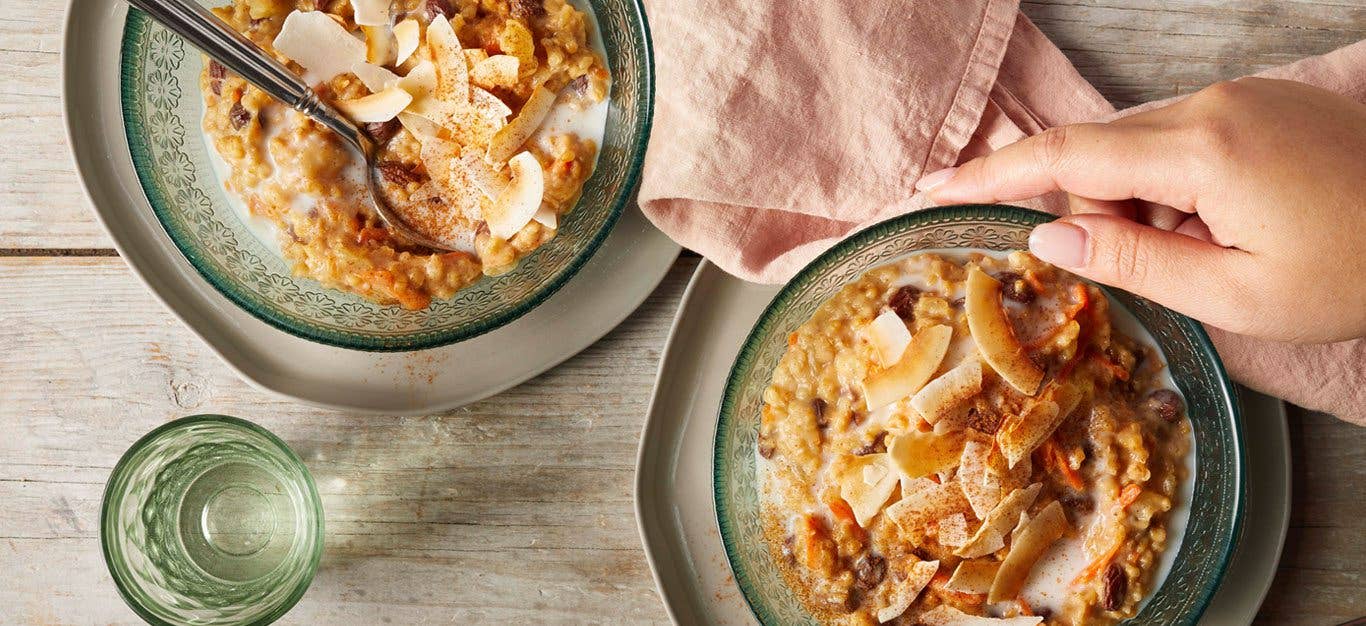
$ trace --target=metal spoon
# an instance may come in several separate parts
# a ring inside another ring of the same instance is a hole
[[[385,200],[380,190],[376,156],[384,147],[377,144],[352,121],[318,96],[302,79],[194,0],[125,0],[130,4],[148,14],[151,18],[178,35],[202,52],[262,91],[322,124],[340,136],[363,156],[367,171],[367,188],[376,212],[390,229],[413,243],[439,250],[457,250],[450,244],[434,240],[409,226]]]

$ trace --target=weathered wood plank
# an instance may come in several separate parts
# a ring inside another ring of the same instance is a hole
[[[1326,52],[1366,38],[1366,3],[1355,0],[1328,2],[1313,0],[1290,2],[1274,0],[1024,0],[1022,9],[1063,51],[1083,76],[1114,104],[1121,108],[1159,99],[1189,93],[1217,80],[1233,78]]]
[[[377,623],[589,621],[608,616],[637,624],[666,620],[640,547],[631,505],[635,449],[661,349],[679,298],[697,259],[682,259],[644,306],[606,338],[554,370],[495,398],[443,415],[406,418],[356,417],[273,399],[244,385],[150,296],[117,258],[0,258],[0,423],[8,427],[0,442],[0,577],[0,622],[81,624],[131,621],[134,617],[119,600],[98,553],[98,511],[104,482],[118,457],[136,438],[169,418],[210,411],[248,417],[279,434],[305,459],[318,482],[327,515],[326,549],[321,573],[288,623]]]

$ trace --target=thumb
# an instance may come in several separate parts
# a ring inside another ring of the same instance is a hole
[[[1030,237],[1030,251],[1039,258],[1089,279],[1128,291],[1210,324],[1236,333],[1252,324],[1243,277],[1249,275],[1248,264],[1250,258],[1246,252],[1223,247],[1182,234],[1138,223],[1118,216],[1098,214],[1083,214],[1066,217],[1036,227]]]

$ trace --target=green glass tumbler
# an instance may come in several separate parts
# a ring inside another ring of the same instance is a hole
[[[137,614],[151,624],[212,626],[267,625],[286,613],[305,594],[317,568],[323,548],[323,510],[313,479],[300,459],[278,437],[249,421],[222,415],[195,415],[170,422],[141,437],[118,461],[106,487],[101,514],[101,541],[105,560],[122,597]]]

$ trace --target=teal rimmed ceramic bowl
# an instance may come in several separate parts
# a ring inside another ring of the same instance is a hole
[[[931,209],[888,220],[851,236],[806,266],[771,302],[747,338],[729,375],[720,410],[714,453],[714,497],[719,528],[736,581],[759,622],[771,625],[816,624],[783,580],[765,542],[760,525],[759,486],[754,459],[763,392],[787,346],[787,337],[839,289],[870,269],[921,250],[953,248],[1005,250],[1026,248],[1032,226],[1052,220],[1052,215],[1004,205],[965,205]],[[1244,501],[1244,443],[1235,391],[1206,333],[1197,322],[1124,291],[1105,289],[1110,298],[1126,307],[1155,338],[1167,359],[1173,377],[1185,397],[1193,427],[1196,464],[1189,522],[1170,572],[1140,613],[1129,624],[1193,625],[1205,609],[1224,574],[1239,533]]]
[[[648,26],[640,0],[584,0],[596,14],[613,79],[606,130],[596,167],[576,207],[564,217],[556,237],[519,263],[512,272],[483,280],[419,312],[379,305],[349,293],[327,288],[312,279],[293,276],[287,263],[258,239],[231,205],[214,168],[199,126],[203,108],[197,82],[203,61],[199,52],[140,12],[130,9],[124,31],[121,64],[121,100],[128,143],[141,186],[165,231],[195,269],[224,296],[254,316],[283,331],[324,344],[369,351],[398,351],[426,349],[471,338],[509,323],[548,299],[582,267],[610,232],[629,198],[642,166],[653,112],[653,66]]]

